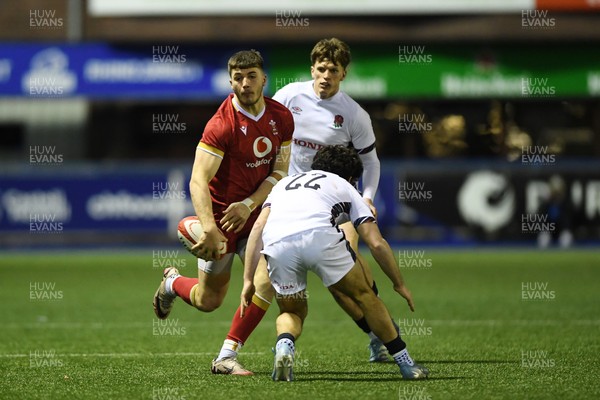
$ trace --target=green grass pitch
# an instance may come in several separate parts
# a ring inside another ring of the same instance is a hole
[[[170,318],[160,325],[154,317],[150,300],[160,280],[160,265],[175,259],[183,275],[196,276],[195,260],[182,249],[172,253],[149,250],[130,252],[53,252],[28,255],[5,252],[0,255],[2,320],[0,324],[0,399],[11,399],[299,399],[600,399],[600,257],[597,251],[471,250],[436,251],[427,249],[420,255],[427,261],[414,268],[401,268],[415,299],[416,313],[410,313],[403,299],[392,291],[389,281],[370,259],[383,300],[407,333],[404,337],[414,358],[431,369],[428,381],[403,382],[395,364],[368,364],[367,336],[344,314],[314,275],[309,282],[309,313],[303,335],[297,342],[296,382],[272,382],[270,378],[277,306],[272,307],[245,347],[239,359],[256,374],[252,377],[213,376],[209,364],[220,348],[239,298],[241,267],[236,263],[227,300],[219,310],[208,314],[198,312],[178,299]]]

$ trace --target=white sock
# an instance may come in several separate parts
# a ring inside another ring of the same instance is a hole
[[[401,363],[406,363],[411,366],[415,365],[413,360],[410,356],[406,348],[399,352],[392,355],[392,356],[398,365]]]
[[[295,346],[293,341],[289,339],[285,338],[281,339],[276,343],[276,351],[282,346],[288,346],[291,350],[292,355],[294,354],[295,350]]]
[[[182,275],[176,274],[175,274],[168,277],[165,282],[165,290],[168,295],[170,295],[175,296],[176,294],[173,290],[172,286],[174,281]]]
[[[227,338],[224,342],[219,354],[217,358],[217,362],[218,361],[225,358],[233,358],[237,357],[238,353],[242,348],[242,344]]]

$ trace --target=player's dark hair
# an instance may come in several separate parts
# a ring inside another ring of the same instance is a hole
[[[317,151],[312,163],[311,168],[321,170],[328,172],[334,173],[343,178],[348,180],[351,178],[357,179],[363,174],[363,165],[355,149],[341,145],[332,145],[323,147]]]
[[[228,72],[230,76],[233,69],[244,69],[256,67],[262,70],[263,68],[264,61],[261,55],[257,50],[252,49],[248,50],[240,51],[232,55],[228,61]]]
[[[320,62],[326,59],[334,63],[341,65],[345,70],[351,61],[351,55],[349,46],[344,42],[336,38],[331,38],[329,39],[323,39],[316,43],[310,54],[311,62],[313,66],[316,62]]]

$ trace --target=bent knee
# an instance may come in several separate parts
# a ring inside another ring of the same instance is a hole
[[[260,285],[256,285],[256,289],[255,294],[260,298],[270,304],[275,294],[275,291],[269,280],[268,283],[261,283]]]
[[[194,303],[194,307],[200,311],[205,312],[210,312],[214,311],[220,307],[223,301],[222,299],[213,299],[201,298],[196,300]]]

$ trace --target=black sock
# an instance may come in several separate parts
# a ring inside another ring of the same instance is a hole
[[[401,336],[397,336],[396,338],[389,342],[384,344],[388,351],[390,355],[393,355],[405,349],[406,347],[406,343],[399,337]]]
[[[377,297],[379,293],[378,294],[378,289],[375,281],[373,281],[372,289],[376,295]]]
[[[367,334],[371,332],[371,329],[368,324],[365,317],[364,317],[359,320],[355,320],[354,322],[358,325],[358,327],[366,333],[368,333]]]
[[[292,341],[293,342],[295,342],[295,340],[294,336],[289,333],[282,333],[277,337],[276,344],[279,340],[284,339],[288,339]]]

